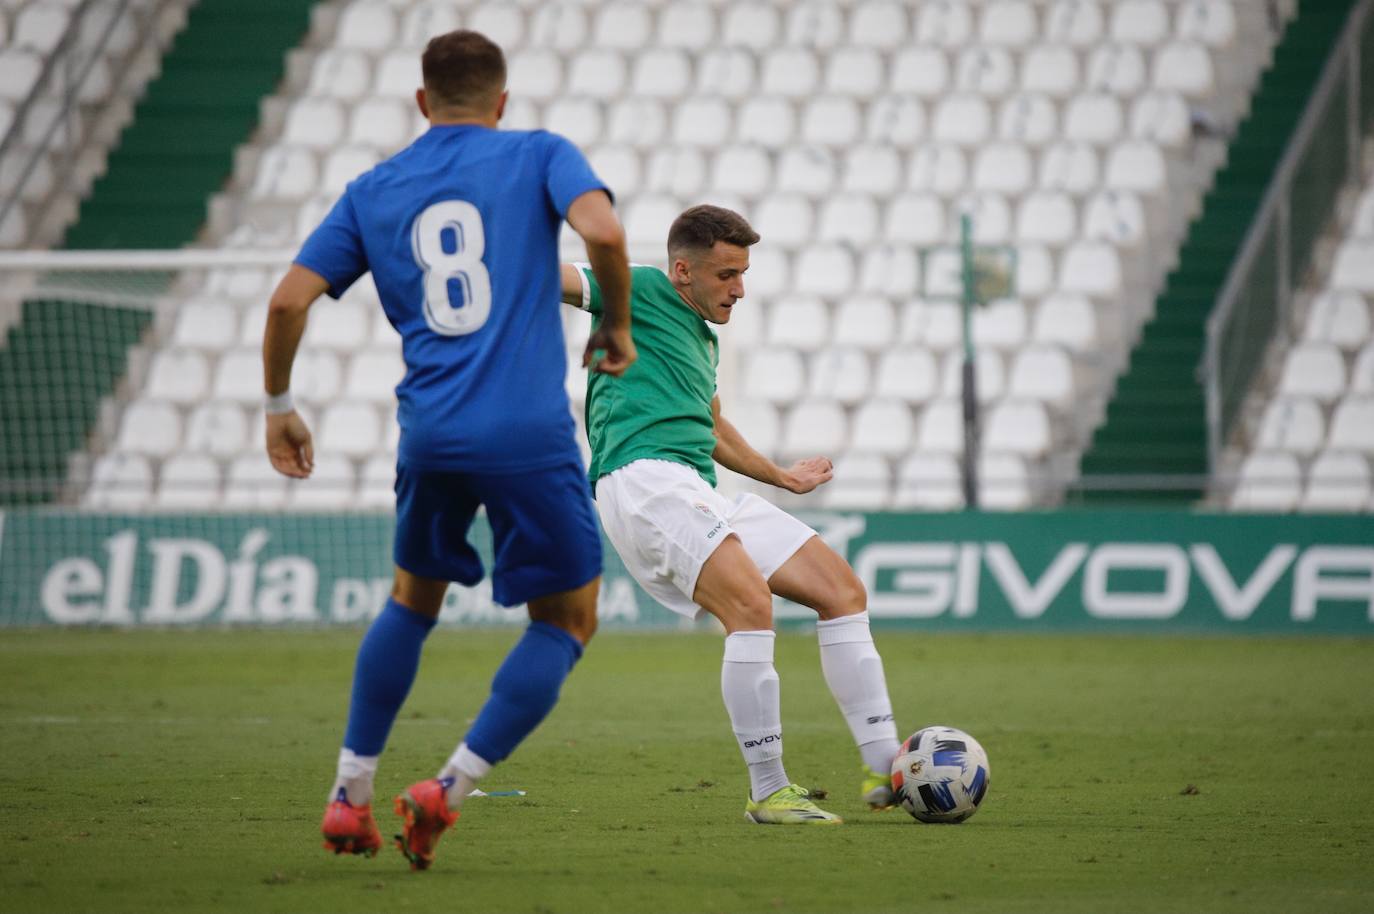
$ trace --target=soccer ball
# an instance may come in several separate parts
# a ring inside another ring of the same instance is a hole
[[[892,766],[892,787],[901,805],[918,821],[930,823],[956,823],[964,821],[975,813],[986,796],[990,773],[986,752],[973,737],[958,729],[942,726],[930,726],[917,731],[902,744]]]

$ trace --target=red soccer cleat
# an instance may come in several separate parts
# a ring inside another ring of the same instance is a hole
[[[395,811],[405,819],[403,834],[396,836],[396,844],[410,862],[412,870],[425,870],[433,863],[435,847],[442,833],[458,819],[459,814],[449,810],[446,800],[446,790],[449,785],[435,777],[412,785],[403,793],[395,798]]]
[[[375,856],[381,846],[381,835],[372,815],[370,805],[354,806],[347,800],[345,791],[341,788],[335,800],[328,804],[321,826],[321,831],[324,837],[324,848],[338,854],[350,853],[356,855]]]

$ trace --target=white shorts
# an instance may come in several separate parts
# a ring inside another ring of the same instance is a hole
[[[700,569],[718,546],[732,533],[737,535],[766,581],[816,533],[812,528],[756,495],[743,494],[731,502],[708,485],[694,469],[680,463],[654,459],[637,460],[600,478],[596,484],[596,505],[605,531],[629,572],[650,595],[668,609],[693,619],[704,612],[692,599]]]

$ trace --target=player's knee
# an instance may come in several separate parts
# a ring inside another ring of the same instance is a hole
[[[757,586],[751,586],[741,593],[737,601],[736,620],[735,629],[749,631],[771,630],[773,624],[772,607],[772,595],[766,585],[760,580]]]
[[[851,615],[863,612],[867,607],[867,591],[861,580],[850,570],[847,574],[840,576],[836,581],[836,591],[835,606],[837,616]]]

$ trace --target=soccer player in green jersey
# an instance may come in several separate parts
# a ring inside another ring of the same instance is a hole
[[[845,560],[822,541],[810,527],[755,494],[728,499],[716,492],[715,464],[796,493],[806,493],[832,479],[832,462],[822,456],[805,459],[783,468],[753,448],[722,414],[716,390],[717,338],[711,325],[725,325],[743,294],[750,247],[760,239],[742,216],[721,207],[696,205],[676,218],[668,235],[668,273],[646,266],[632,267],[632,334],[639,360],[620,377],[590,376],[585,414],[592,455],[590,473],[604,530],[633,576],[660,604],[691,619],[708,612],[721,622],[726,632],[721,688],[732,727],[749,770],[751,789],[745,817],[760,824],[834,824],[841,819],[817,807],[802,788],[790,783],[782,763],[779,680],[774,668],[773,593],[813,609],[817,613],[822,671],[860,749],[863,768],[861,795],[875,809],[893,805],[889,768],[899,746],[882,664],[870,631],[865,589]],[[599,317],[602,297],[587,265],[562,265],[563,299]]]

